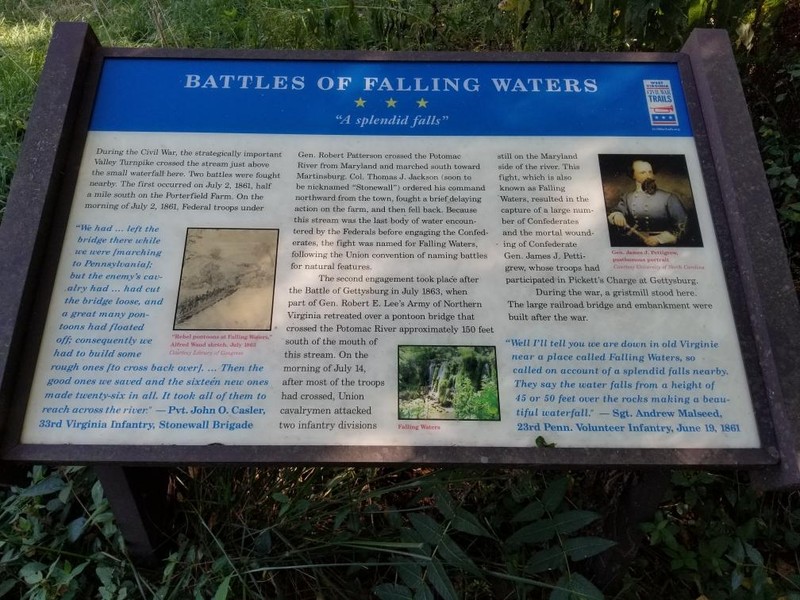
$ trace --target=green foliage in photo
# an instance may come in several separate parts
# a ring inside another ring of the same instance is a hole
[[[497,379],[496,353],[494,347],[450,346],[400,346],[398,350],[398,383],[399,419],[500,420]]]

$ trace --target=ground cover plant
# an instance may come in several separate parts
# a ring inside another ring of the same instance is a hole
[[[558,474],[513,470],[317,468],[177,469],[171,473],[174,516],[167,529],[163,560],[146,568],[131,563],[101,487],[89,468],[32,468],[20,486],[3,486],[0,519],[0,598],[65,598],[440,598],[800,598],[800,497],[795,493],[759,493],[738,473],[674,472],[664,501],[643,527],[644,542],[633,562],[610,588],[602,584],[604,572],[593,560],[615,550],[604,528],[636,476],[617,472]],[[800,5],[799,1],[625,0],[594,2],[563,0],[396,0],[377,3],[313,0],[71,0],[0,0],[0,207],[4,205],[53,23],[59,20],[88,20],[105,45],[243,48],[511,51],[572,50],[580,51],[677,50],[694,25],[725,28],[733,42],[787,250],[799,280],[800,216]]]
[[[602,598],[602,593],[579,570],[579,564],[614,545],[596,534],[600,512],[576,508],[572,499],[581,487],[571,475],[546,476],[528,471],[477,472],[460,469],[342,469],[320,468],[268,469],[184,469],[172,473],[177,511],[166,556],[157,569],[137,569],[126,557],[123,543],[100,486],[87,468],[73,467],[51,470],[35,467],[31,473],[31,486],[6,492],[0,523],[4,536],[0,546],[0,597],[43,598],[371,598],[423,598],[570,597]]]

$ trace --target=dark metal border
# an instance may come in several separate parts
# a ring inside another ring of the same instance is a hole
[[[621,468],[632,467],[692,467],[700,465],[707,467],[754,467],[776,462],[761,449],[666,449],[466,447],[434,446],[229,446],[214,444],[205,446],[41,445],[20,445],[6,453],[5,459],[40,462],[174,465],[183,464],[226,464],[321,465],[366,466],[387,464],[470,465],[488,467],[508,466]]]
[[[0,350],[0,408],[9,412],[2,453],[6,460],[49,462],[173,464],[358,464],[409,463],[498,466],[505,465],[607,467],[679,466],[751,467],[778,463],[768,401],[774,396],[775,377],[761,378],[770,344],[751,331],[751,316],[756,330],[760,319],[753,314],[753,293],[741,278],[753,268],[740,266],[748,257],[738,249],[732,234],[738,226],[730,223],[729,196],[719,189],[716,152],[722,152],[706,129],[708,116],[707,98],[697,92],[688,55],[651,53],[553,54],[330,52],[237,50],[190,50],[101,48],[88,27],[82,24],[57,24],[23,152],[0,238],[0,256],[17,267],[0,292],[6,308],[0,330],[4,346]],[[19,444],[20,432],[63,237],[102,63],[106,57],[345,61],[584,62],[656,62],[677,63],[681,74],[720,249],[723,259],[762,442],[762,448],[741,449],[540,448],[417,446],[201,446],[43,445]],[[40,147],[48,142],[54,147],[52,160],[45,164],[36,159]]]
[[[696,84],[709,137],[709,167],[717,173],[729,225],[733,250],[738,260],[738,274],[753,334],[753,348],[742,348],[758,365],[767,393],[765,404],[771,409],[776,445],[775,454],[781,456],[781,464],[776,468],[753,472],[754,482],[763,487],[797,487],[800,483],[800,372],[797,365],[800,354],[800,310],[778,224],[773,217],[774,207],[752,127],[741,125],[751,122],[727,32],[711,30],[695,30],[686,43],[683,50],[691,57]]]
[[[713,161],[711,138],[717,124],[704,118],[704,105],[695,85],[685,85],[684,90],[693,127],[694,135],[721,259],[723,266],[733,315],[739,339],[739,343],[762,447],[772,456],[779,457],[767,391],[759,364],[759,349],[756,343],[751,321],[752,307],[742,281],[743,266],[741,261],[746,260],[736,248],[736,237],[732,235],[730,216],[732,210],[730,197],[723,194],[717,170]],[[694,83],[695,77],[691,58],[687,53],[679,63],[682,81]],[[758,169],[762,168],[759,160]]]
[[[89,26],[81,23],[61,23],[55,28],[37,91],[0,231],[0,257],[2,261],[3,283],[0,289],[0,427],[6,444],[9,437],[18,433],[18,413],[28,401],[19,397],[18,388],[28,361],[25,348],[33,341],[38,345],[49,299],[45,304],[45,312],[35,310],[42,296],[50,297],[56,269],[46,252],[53,247],[53,236],[63,236],[65,223],[57,210],[75,187],[76,171],[73,140],[85,134],[86,126],[80,123],[80,115],[85,112],[85,83],[91,60],[100,46]]]

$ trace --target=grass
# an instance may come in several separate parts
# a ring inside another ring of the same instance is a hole
[[[396,468],[188,468],[171,470],[174,515],[168,524],[164,559],[147,570],[132,563],[102,490],[90,469],[32,467],[25,485],[0,489],[0,597],[34,599],[67,598],[140,599],[229,598],[598,598],[599,570],[584,559],[609,548],[602,531],[636,476],[615,471],[547,474],[521,470],[488,470]],[[406,0],[363,2],[311,0],[65,0],[0,0],[0,205],[4,205],[53,23],[60,20],[88,20],[103,44],[119,46],[413,50],[619,50],[640,46],[672,51],[680,46],[680,30],[667,21],[682,15],[633,12],[640,3],[619,2],[625,22],[585,10],[588,3],[545,0],[534,13],[526,0],[496,1]],[[800,496],[796,493],[758,494],[739,473],[675,472],[664,502],[644,526],[645,544],[619,584],[604,591],[607,598],[800,598]],[[786,128],[765,138],[778,189],[793,199],[797,183],[783,148],[793,148],[799,132]],[[776,205],[785,208],[794,204],[776,196]],[[655,31],[651,39],[638,39],[640,31]],[[754,56],[742,58],[752,74]],[[790,247],[797,233],[786,236]]]
[[[163,559],[151,568],[137,567],[126,555],[125,546],[100,486],[89,469],[80,467],[32,468],[30,487],[5,489],[0,516],[0,597],[31,598],[140,598],[144,599],[227,598],[410,598],[413,589],[420,598],[558,598],[570,588],[582,592],[574,598],[664,599],[683,598],[800,598],[800,580],[797,550],[800,545],[800,496],[796,494],[758,494],[737,473],[676,472],[661,507],[643,527],[645,542],[621,579],[603,594],[591,581],[602,581],[603,568],[586,560],[614,546],[601,536],[607,520],[620,507],[620,494],[643,482],[635,475],[615,471],[555,474],[509,469],[482,470],[414,468],[187,468],[171,470],[173,515],[168,524]]]
[[[52,25],[42,20],[36,23],[22,23],[12,26],[2,18],[0,24],[0,208],[4,207],[14,169],[19,148],[25,133],[27,117],[35,92],[38,75],[43,65],[47,43]]]
[[[25,598],[54,598],[80,592],[82,598],[336,598],[405,597],[401,590],[415,590],[419,596],[452,598],[543,597],[555,589],[578,585],[596,591],[575,565],[613,545],[595,535],[600,512],[574,508],[583,487],[573,476],[546,476],[528,471],[472,471],[463,469],[323,468],[189,468],[172,471],[176,515],[172,522],[170,551],[156,570],[138,570],[126,557],[121,539],[101,490],[88,469],[71,467],[48,471],[36,466],[31,474],[33,483],[28,489],[7,491],[0,522],[3,533],[0,587]],[[607,505],[609,498],[583,498],[581,504]],[[569,533],[583,534],[566,540]]]

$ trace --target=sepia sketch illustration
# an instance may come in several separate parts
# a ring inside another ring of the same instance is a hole
[[[178,330],[267,330],[271,329],[278,234],[278,229],[188,228],[174,325]]]

